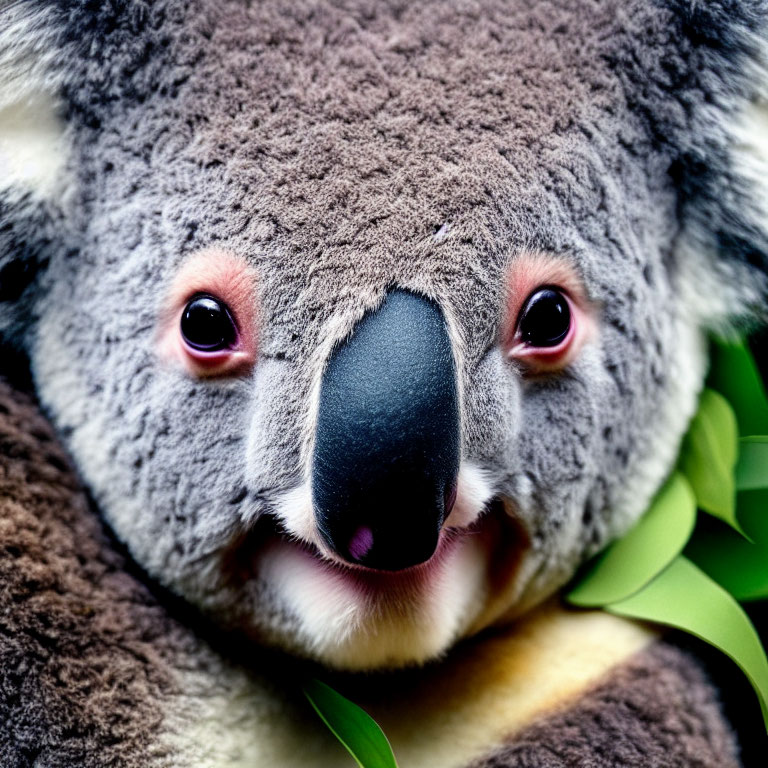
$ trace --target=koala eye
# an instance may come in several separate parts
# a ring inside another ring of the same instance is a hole
[[[238,335],[234,321],[226,304],[209,294],[198,294],[190,299],[181,314],[180,329],[184,342],[194,350],[201,352],[218,352],[232,347],[236,344]]]
[[[258,312],[257,275],[240,256],[214,248],[198,252],[186,259],[174,277],[158,314],[156,344],[156,352],[159,359],[195,378],[212,379],[247,375],[256,363],[258,331]]]
[[[590,332],[592,321],[587,311],[565,291],[555,286],[545,285],[533,290],[522,305],[518,315],[508,350],[509,357],[524,364],[526,371],[533,374],[559,371],[572,363]]]
[[[523,253],[512,261],[505,277],[508,285],[508,299],[500,336],[502,346],[508,360],[515,363],[523,376],[554,373],[564,370],[576,360],[585,344],[596,336],[598,310],[596,305],[588,299],[582,279],[567,259],[543,253]]]
[[[530,347],[543,348],[552,348],[562,344],[570,332],[572,323],[572,317],[569,303],[563,294],[555,288],[545,287],[535,291],[527,300],[520,314],[518,325],[518,335],[520,341]]]

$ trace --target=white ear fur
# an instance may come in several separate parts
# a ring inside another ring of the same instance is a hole
[[[768,96],[750,103],[743,111],[734,131],[736,141],[733,147],[733,156],[737,173],[748,182],[754,193],[751,198],[751,202],[754,207],[753,216],[768,227]],[[766,76],[768,85],[768,72]]]
[[[723,335],[733,334],[734,319],[754,322],[754,309],[764,307],[768,288],[768,275],[745,260],[725,258],[710,228],[711,221],[706,215],[687,223],[686,231],[678,242],[677,261],[680,267],[681,300],[702,327]],[[762,241],[754,244],[758,249],[768,243],[768,93],[756,97],[745,105],[727,129],[729,138],[728,151],[731,179],[738,183],[738,193],[726,187],[721,191],[726,229],[731,221],[736,222],[745,232],[757,235]],[[768,87],[768,69],[765,69],[765,82]]]
[[[56,113],[56,103],[52,97],[42,92],[37,92],[18,102],[11,104],[0,110],[0,166],[3,170],[0,188],[8,190],[12,197],[28,193],[39,199],[50,199],[56,192],[65,156],[65,146],[63,126]]]
[[[764,253],[761,268],[738,266],[733,269],[747,273],[735,275],[746,289],[741,306],[734,309],[737,315],[745,312],[744,300],[751,305],[750,312],[757,308],[762,321],[768,320],[766,301],[768,297],[768,196],[768,31],[764,24],[760,31],[749,36],[752,48],[752,60],[745,67],[753,88],[752,98],[745,105],[732,125],[728,127],[732,139],[730,154],[735,176],[741,182],[745,193],[739,201],[740,209],[738,213],[761,239],[755,246]]]
[[[0,169],[0,189],[11,202],[29,194],[38,199],[49,199],[55,194],[66,156],[65,127],[58,115],[59,107],[58,93],[62,85],[62,78],[54,73],[53,63],[56,53],[50,21],[52,14],[48,9],[30,11],[28,6],[22,3],[0,4]]]

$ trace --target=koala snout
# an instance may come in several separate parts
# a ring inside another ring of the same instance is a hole
[[[427,561],[437,549],[441,528],[455,501],[460,455],[460,419],[456,369],[446,322],[437,304],[425,298],[402,290],[392,290],[378,310],[362,318],[350,338],[334,350],[322,378],[312,470],[312,497],[318,530],[329,547],[346,561],[370,568],[391,571],[404,569]]]

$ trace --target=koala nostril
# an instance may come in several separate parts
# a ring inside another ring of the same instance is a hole
[[[360,526],[353,535],[348,546],[348,550],[351,557],[354,561],[361,563],[373,547],[374,539],[373,531],[367,526]]]
[[[446,324],[438,305],[425,298],[400,290],[391,292],[379,309],[363,318],[349,338],[333,352],[322,378],[312,470],[312,493],[317,526],[329,548],[348,561],[373,569],[395,571],[427,562],[437,549],[443,524],[455,501],[460,449],[458,390],[453,354]]]
[[[434,527],[430,530],[413,526],[405,524],[382,530],[377,535],[369,527],[361,527],[352,538],[349,547],[349,559],[353,562],[371,569],[386,571],[399,571],[426,562],[435,552],[439,539],[439,528]]]

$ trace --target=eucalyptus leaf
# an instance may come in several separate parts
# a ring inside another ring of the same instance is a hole
[[[738,496],[738,513],[739,519],[746,531],[757,544],[768,550],[768,489],[758,489],[756,490],[740,492]],[[768,571],[768,559],[764,565]]]
[[[321,681],[313,679],[304,686],[304,693],[317,714],[350,754],[360,768],[397,768],[397,764],[388,740],[379,726],[364,710]]]
[[[735,470],[736,486],[738,490],[751,490],[768,488],[768,436],[752,436],[741,439],[740,452],[738,463]]]
[[[698,410],[684,439],[678,466],[691,483],[699,508],[719,518],[741,532],[735,513],[735,492],[734,469],[738,455],[738,426],[733,410],[723,396],[711,389],[706,389],[702,392]]]
[[[680,472],[673,474],[656,496],[650,508],[633,529],[590,563],[576,585],[566,595],[566,601],[579,606],[600,606],[623,599],[640,589],[669,564],[682,550],[692,533],[696,516],[696,506],[693,493],[687,480]]]
[[[712,345],[710,372],[707,385],[722,394],[732,405],[738,422],[740,434],[768,434],[768,398],[759,372],[749,349],[743,344],[716,342]]]
[[[718,521],[712,521],[710,525],[699,525],[685,550],[685,555],[739,601],[751,601],[768,598],[768,490],[739,492],[737,504],[739,521],[752,541],[747,540]]]
[[[651,621],[680,629],[696,636],[717,648],[733,659],[748,677],[758,695],[765,724],[768,729],[768,661],[758,636],[750,620],[732,596],[683,556],[679,557],[643,589],[625,600],[606,606],[606,610],[617,615]]]

